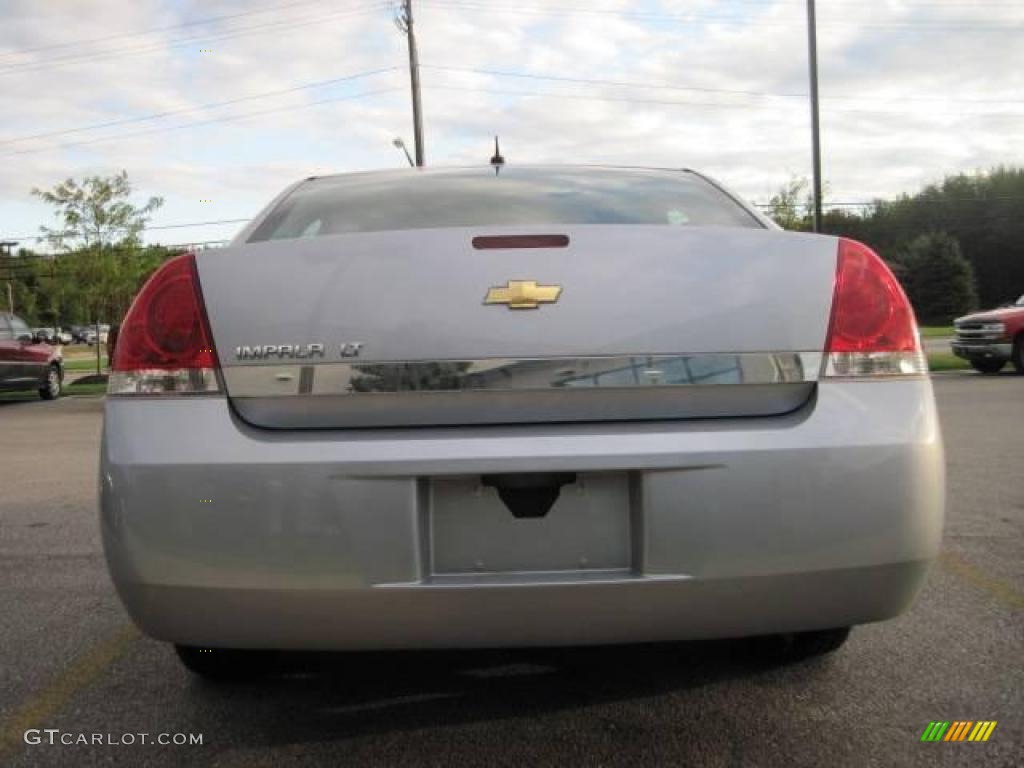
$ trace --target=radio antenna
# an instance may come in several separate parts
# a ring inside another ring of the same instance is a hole
[[[495,142],[494,154],[490,160],[490,163],[494,168],[496,176],[499,174],[501,169],[505,163],[504,157],[500,154],[499,140],[498,136],[494,136]]]

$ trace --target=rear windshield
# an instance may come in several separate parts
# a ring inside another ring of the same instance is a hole
[[[249,238],[250,242],[364,232],[455,227],[539,226],[585,224],[620,224],[762,228],[760,222],[724,192],[695,174],[681,171],[590,169],[565,170],[506,168],[496,175],[491,169],[397,174],[362,174],[316,179],[300,185],[270,213]]]

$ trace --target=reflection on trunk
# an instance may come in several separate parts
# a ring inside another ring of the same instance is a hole
[[[350,381],[350,392],[394,392],[424,390],[431,391],[459,390],[465,388],[465,374],[471,366],[470,362],[426,362],[422,363],[412,363],[352,366],[357,373]]]
[[[559,388],[620,388],[799,382],[810,378],[798,353],[775,354],[737,354],[674,356],[646,356],[551,359],[389,363],[352,365],[353,374],[346,389],[350,392],[387,392],[544,389]]]

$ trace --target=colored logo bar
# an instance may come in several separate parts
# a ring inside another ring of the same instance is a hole
[[[920,741],[925,742],[950,741],[960,741],[983,742],[988,740],[997,724],[997,721],[931,721],[922,734]]]

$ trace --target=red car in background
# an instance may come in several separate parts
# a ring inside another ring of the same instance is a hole
[[[954,354],[969,361],[974,368],[983,373],[998,373],[1009,360],[1018,372],[1024,374],[1024,295],[1015,302],[996,309],[982,311],[958,318],[954,321],[955,337],[951,347]]]
[[[0,391],[36,389],[42,398],[48,400],[56,399],[61,393],[64,371],[60,349],[38,340],[23,319],[11,313],[0,312]]]

